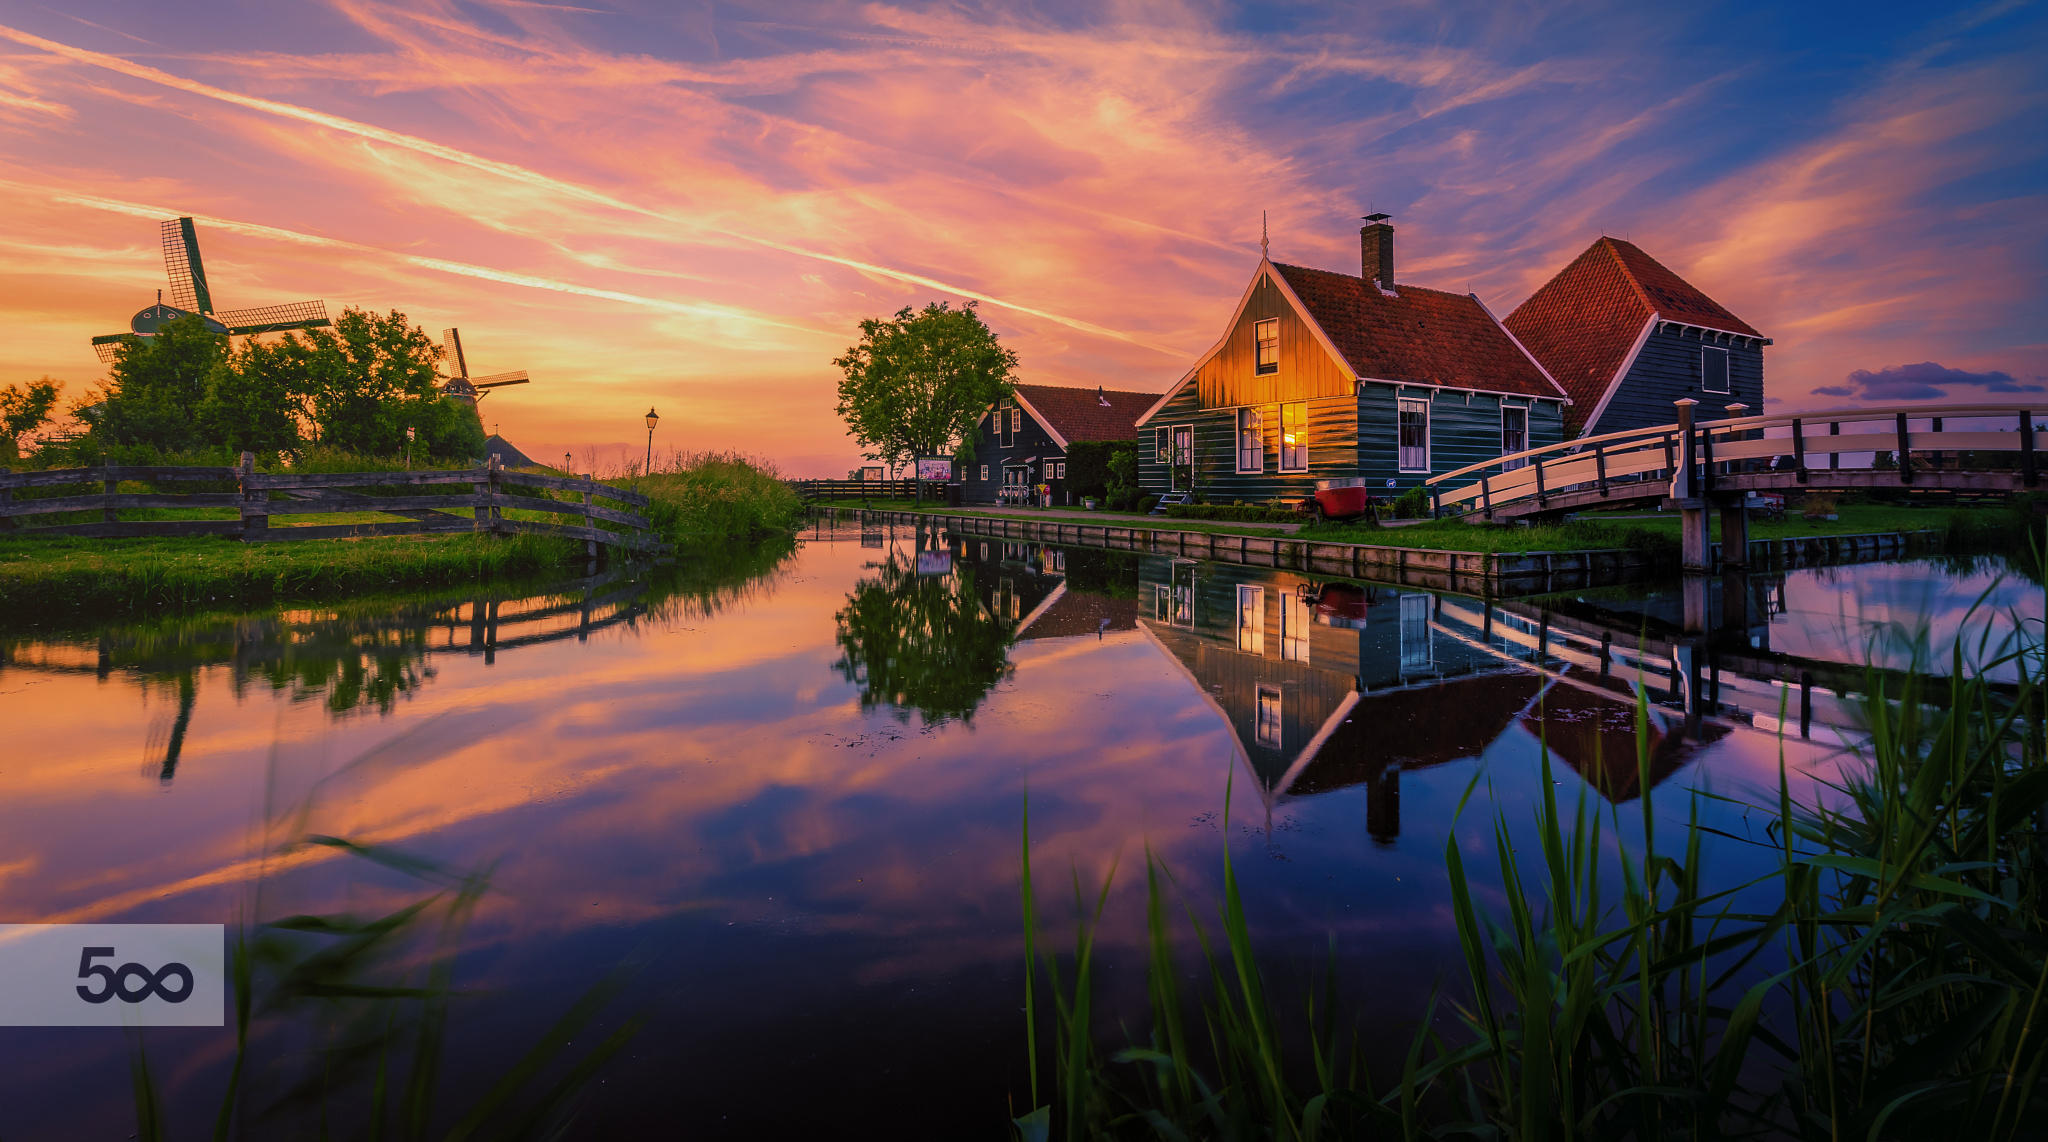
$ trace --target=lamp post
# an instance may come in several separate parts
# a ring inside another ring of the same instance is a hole
[[[565,450],[564,459],[564,475],[569,476],[573,475],[571,463],[571,453]]]
[[[648,439],[646,459],[644,474],[651,474],[651,443],[653,434],[659,418],[654,408],[650,408],[644,419],[648,430]]]

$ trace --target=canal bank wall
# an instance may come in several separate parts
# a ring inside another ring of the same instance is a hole
[[[1027,518],[859,509],[862,522],[934,524],[961,534],[1163,554],[1188,558],[1375,580],[1431,589],[1494,595],[1513,595],[1614,585],[1677,572],[1677,559],[1661,559],[1649,553],[1627,549],[1511,552],[1453,551],[1318,541],[1287,535],[1243,535]],[[1752,540],[1748,546],[1748,567],[1790,567],[1887,559],[1940,548],[1941,532],[1920,531]],[[1712,544],[1715,561],[1721,562],[1720,543]]]

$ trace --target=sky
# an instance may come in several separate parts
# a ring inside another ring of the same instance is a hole
[[[482,419],[535,458],[602,467],[643,450],[647,407],[660,411],[655,450],[738,450],[799,476],[842,475],[859,461],[834,412],[837,356],[858,338],[858,321],[935,300],[976,300],[1031,382],[1164,391],[1216,340],[1257,263],[1263,214],[1276,260],[1357,272],[1359,215],[1392,213],[1403,282],[1476,293],[1502,317],[1601,233],[1632,240],[1775,340],[1765,359],[1772,410],[2048,391],[2048,13],[2042,5],[1230,4],[1169,0],[1060,4],[694,4],[649,0],[316,0],[295,4],[0,0],[0,384],[55,376],[79,399],[104,376],[88,339],[118,330],[164,286],[156,220],[194,215],[216,305],[238,308],[305,299],[402,313],[434,333],[458,326],[473,373],[528,369],[535,383],[490,394]]]

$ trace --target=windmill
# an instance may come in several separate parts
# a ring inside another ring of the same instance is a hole
[[[467,400],[474,406],[490,389],[531,383],[527,371],[519,370],[476,377],[469,376],[458,329],[450,328],[444,331],[443,342],[439,350],[444,366],[444,380],[440,390],[446,396]]]
[[[200,315],[212,332],[236,336],[330,326],[323,301],[314,300],[241,310],[218,310],[214,307],[198,246],[193,218],[183,217],[161,222],[161,238],[171,295],[171,304],[165,304],[161,290],[156,303],[134,314],[129,333],[95,336],[91,341],[102,362],[112,363],[121,344],[138,337],[149,337],[170,320],[194,314]]]

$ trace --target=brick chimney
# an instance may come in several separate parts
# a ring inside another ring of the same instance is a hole
[[[1391,290],[1395,288],[1394,268],[1394,231],[1387,214],[1375,213],[1364,217],[1367,224],[1361,228],[1361,277],[1370,281],[1377,281],[1383,290]]]

